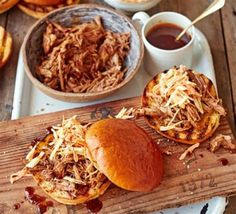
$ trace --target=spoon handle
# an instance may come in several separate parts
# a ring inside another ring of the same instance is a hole
[[[191,22],[191,24],[187,27],[180,33],[176,39],[177,42],[187,31],[190,27],[207,16],[215,12],[223,7],[225,3],[225,0],[214,0],[202,14],[195,19],[195,20]]]

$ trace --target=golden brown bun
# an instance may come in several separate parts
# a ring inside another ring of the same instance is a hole
[[[0,1],[0,14],[8,10],[18,3],[19,0],[4,0]]]
[[[12,52],[12,45],[13,43],[11,35],[7,32],[6,32],[4,28],[0,26],[0,68],[1,68],[7,63]]]
[[[24,0],[24,2],[37,5],[45,5],[43,6],[48,5],[56,5],[61,4],[65,2],[65,0]]]
[[[163,163],[162,156],[157,146],[144,130],[137,126],[135,122],[121,119],[106,119],[94,123],[89,129],[86,134],[86,141],[91,158],[95,165],[108,179],[121,188],[132,191],[149,191],[155,188],[160,184],[163,173]]]
[[[145,120],[149,126],[157,131],[157,132],[165,137],[180,143],[191,144],[200,143],[205,141],[213,135],[215,131],[218,127],[220,122],[220,114],[215,111],[211,111],[213,112],[208,112],[204,113],[201,117],[201,120],[197,122],[197,126],[190,130],[180,131],[170,130],[166,131],[162,131],[161,132],[160,127],[162,124],[162,119],[160,119],[156,116],[145,116]],[[160,77],[159,73],[148,83],[144,90],[142,100],[142,106],[145,107],[150,107],[152,104],[152,102],[148,95],[151,91],[154,86],[159,82]],[[218,97],[216,91],[215,87],[211,80],[204,75],[190,70],[187,72],[191,72],[195,75],[200,75],[204,80],[208,89],[212,96],[216,98]]]
[[[44,6],[46,5],[39,5],[27,3],[25,1],[21,1],[17,4],[18,8],[26,14],[33,17],[37,19],[39,19],[43,17],[54,10],[59,8],[75,4],[77,4],[81,1],[79,0],[73,0],[69,1],[67,0],[66,2],[58,5]]]
[[[100,177],[99,184],[94,187],[90,187],[87,193],[85,194],[81,194],[79,195],[75,198],[68,197],[68,192],[58,188],[54,188],[55,184],[49,180],[46,180],[44,174],[43,176],[42,170],[35,170],[32,174],[35,181],[36,181],[37,185],[41,187],[46,194],[55,200],[63,204],[70,205],[75,205],[83,203],[96,198],[103,194],[107,189],[110,186],[111,182],[107,179],[104,180],[102,177]],[[47,147],[48,143],[52,141],[53,137],[54,138],[52,134],[49,134],[42,140],[38,146],[37,150],[40,154],[41,151]]]

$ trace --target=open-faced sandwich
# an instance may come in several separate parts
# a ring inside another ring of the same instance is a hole
[[[43,17],[44,16],[48,13],[56,9],[67,6],[77,4],[81,1],[79,0],[21,0],[17,5],[20,10],[21,10],[28,15],[38,19]]]
[[[86,202],[97,197],[105,192],[111,182],[124,189],[134,191],[149,191],[155,188],[160,184],[163,172],[163,164],[161,154],[157,146],[149,136],[139,127],[134,122],[120,119],[107,119],[99,121],[93,124],[83,124],[79,122],[76,116],[67,120],[63,120],[62,124],[51,128],[51,132],[41,140],[37,140],[35,145],[32,146],[30,151],[25,158],[25,167],[20,171],[10,176],[12,183],[26,175],[32,175],[39,186],[50,196],[59,202],[72,205]]]
[[[144,91],[142,101],[142,106],[148,109],[152,114],[144,116],[148,124],[159,133],[164,136],[175,141],[190,144],[200,143],[212,136],[219,124],[221,115],[225,115],[226,113],[218,96],[215,87],[210,79],[209,79],[204,75],[196,72],[183,66],[179,66],[168,70],[158,74],[148,83]]]

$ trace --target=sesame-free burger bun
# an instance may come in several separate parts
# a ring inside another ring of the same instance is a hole
[[[141,127],[137,126],[135,122],[121,119],[104,119],[93,124],[86,133],[86,141],[91,160],[98,169],[112,182],[116,185],[124,189],[132,191],[149,191],[155,188],[160,184],[163,173],[163,162],[161,153],[155,143]]]
[[[80,0],[69,0],[71,1],[65,0],[67,1],[59,0],[22,0],[17,4],[18,8],[26,14],[35,18],[38,19],[42,18],[50,12],[59,8],[71,5],[79,4]],[[51,5],[48,5],[49,4]]]
[[[24,2],[37,5],[48,5],[48,6],[52,5],[56,5],[61,4],[65,2],[65,0],[24,0]]]
[[[19,0],[4,0],[0,1],[0,14],[8,10],[18,3]]]

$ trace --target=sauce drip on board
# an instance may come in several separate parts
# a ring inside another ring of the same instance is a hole
[[[15,203],[13,206],[14,209],[16,210],[20,208],[21,206],[21,204],[19,203]]]
[[[38,195],[39,194],[35,194],[35,190],[34,188],[29,186],[25,188],[25,197],[28,202],[29,200],[29,203],[37,205],[37,207],[38,213],[42,214],[46,212],[48,208],[48,207],[52,207],[53,206],[53,202],[51,201],[46,201],[46,197]]]
[[[221,158],[217,161],[220,161],[223,166],[224,166],[228,165],[229,161],[225,158]]]
[[[85,203],[87,210],[93,213],[97,213],[101,210],[103,206],[102,202],[98,199],[94,199]]]
[[[190,42],[191,38],[191,36],[190,35],[186,33],[177,41],[176,42],[176,37],[181,33],[183,29],[177,25],[169,23],[160,23],[162,24],[157,24],[151,28],[148,32],[146,36],[147,41],[154,46],[161,49],[168,50],[173,50],[178,49],[183,47]]]
[[[50,126],[46,128],[46,133],[43,135],[39,137],[36,137],[36,138],[32,140],[31,145],[31,146],[35,146],[36,145],[38,141],[43,141],[45,138],[46,137],[50,134],[52,134],[52,130],[51,132],[52,127]]]

